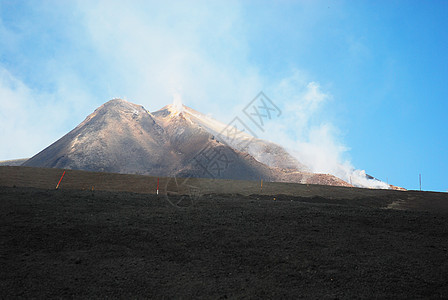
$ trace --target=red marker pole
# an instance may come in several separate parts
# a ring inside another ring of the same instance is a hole
[[[57,190],[65,174],[65,171],[64,171],[56,187]]]
[[[159,178],[157,178],[157,196],[159,193]]]

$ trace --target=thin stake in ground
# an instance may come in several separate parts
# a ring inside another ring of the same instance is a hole
[[[56,191],[58,189],[61,182],[64,176],[66,171],[64,171],[56,187]]]

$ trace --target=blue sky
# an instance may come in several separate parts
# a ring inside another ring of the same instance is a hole
[[[422,185],[425,190],[448,191],[448,120],[448,1],[176,1],[166,4],[161,1],[116,1],[0,1],[0,160],[32,156],[73,128],[98,106],[114,97],[121,97],[154,111],[173,101],[174,95],[180,95],[183,103],[224,122],[230,121],[262,89],[283,111],[282,117],[271,124],[262,137],[273,140],[296,152],[298,157],[310,163],[315,171],[340,175],[341,168],[362,170],[384,181],[410,189],[418,189],[418,175],[422,173]]]

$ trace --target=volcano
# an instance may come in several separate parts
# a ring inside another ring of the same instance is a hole
[[[151,113],[142,106],[131,103],[121,99],[114,99],[99,107],[74,129],[45,149],[25,162],[22,166],[43,167],[134,174],[143,174],[156,176],[220,178],[225,179],[258,180],[344,186],[352,186],[346,182],[332,175],[311,173],[308,168],[293,157],[283,148],[276,144],[256,138],[247,133],[231,128],[235,134],[231,139],[225,132],[229,130],[228,126],[184,105],[168,105],[157,111]]]

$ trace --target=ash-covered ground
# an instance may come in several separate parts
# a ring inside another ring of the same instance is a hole
[[[1,298],[284,298],[448,298],[448,213],[435,207],[429,211],[385,209],[395,201],[390,194],[382,193],[362,199],[348,200],[325,197],[302,197],[271,195],[207,194],[191,203],[188,197],[174,207],[161,195],[117,192],[69,190],[54,190],[20,187],[0,187],[0,220],[1,224],[0,279]],[[433,194],[427,193],[418,198],[420,202],[430,202]],[[447,197],[439,195],[438,206]],[[180,198],[170,196],[173,204]]]

